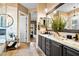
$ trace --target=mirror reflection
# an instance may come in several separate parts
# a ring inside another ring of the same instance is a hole
[[[14,22],[13,17],[7,14],[0,14],[0,27],[5,27],[3,28],[8,27],[10,27],[13,23]]]
[[[79,24],[79,3],[69,3],[71,4],[66,3],[64,4],[51,13],[48,15],[47,14],[48,19],[49,17],[52,18],[55,16],[56,16],[60,15],[63,19],[64,17],[64,19],[66,22],[66,23],[65,29],[69,29],[73,30],[71,29],[75,30],[79,30],[79,26],[78,28]],[[50,21],[51,21],[51,20],[50,19]],[[49,24],[49,23],[48,22],[48,24]]]

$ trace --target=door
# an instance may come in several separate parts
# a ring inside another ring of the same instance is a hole
[[[19,39],[20,37],[20,42],[26,42],[27,36],[27,20],[26,16],[20,16],[19,25],[19,31],[20,29],[19,33],[20,31],[19,36],[20,36]]]
[[[42,36],[42,50],[45,54],[45,47],[46,43],[45,45],[46,40],[45,37]]]
[[[51,49],[50,51],[51,47],[51,40],[47,38],[46,37],[46,41],[45,46],[46,44],[45,49],[45,54],[48,56],[50,56],[50,53]]]
[[[38,45],[42,50],[42,36],[39,35],[38,38],[39,38],[38,41]]]

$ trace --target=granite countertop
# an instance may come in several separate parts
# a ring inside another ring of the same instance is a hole
[[[50,39],[62,44],[72,48],[78,50],[79,52],[79,41],[75,41],[70,39],[65,38],[52,35],[39,33],[39,35],[43,36]]]

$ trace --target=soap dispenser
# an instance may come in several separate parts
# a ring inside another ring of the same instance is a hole
[[[78,34],[76,32],[74,39],[75,37],[75,41],[78,41]]]

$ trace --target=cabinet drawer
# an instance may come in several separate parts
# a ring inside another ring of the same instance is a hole
[[[44,36],[43,38],[42,36],[42,49],[45,54],[45,41],[46,41]]]
[[[63,49],[62,44],[58,43],[59,42],[52,41],[51,46],[51,56],[62,56],[63,54]]]

